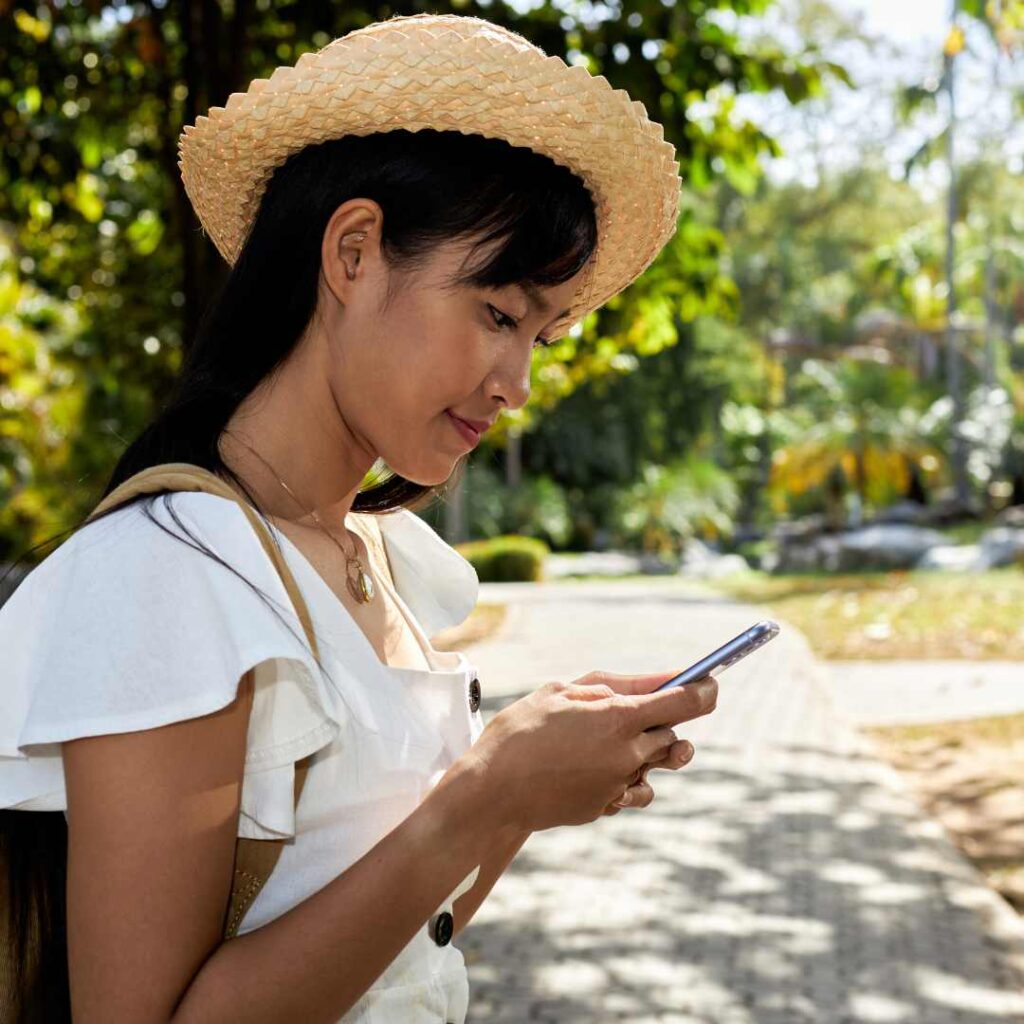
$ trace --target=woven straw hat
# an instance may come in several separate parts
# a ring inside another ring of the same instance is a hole
[[[662,126],[648,118],[644,105],[581,66],[570,66],[505,27],[471,16],[418,14],[392,17],[339,37],[318,51],[303,54],[294,66],[279,66],[268,79],[253,79],[246,92],[231,94],[224,107],[213,106],[179,137],[179,166],[187,193],[203,227],[228,263],[234,265],[273,169],[303,146],[348,134],[364,135],[398,128],[450,130],[504,139],[511,145],[532,148],[580,175],[595,203],[599,245],[570,304],[570,315],[552,326],[556,337],[630,284],[650,265],[676,229],[681,184],[673,145],[664,139]]]

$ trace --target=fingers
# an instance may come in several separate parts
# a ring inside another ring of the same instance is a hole
[[[615,693],[631,695],[648,693],[678,674],[678,668],[658,673],[641,674],[637,675],[621,674],[595,670],[576,680],[577,683],[590,686],[603,684],[609,687]]]
[[[680,740],[672,745],[666,755],[661,761],[645,764],[639,769],[621,797],[610,803],[602,813],[611,816],[628,807],[645,807],[654,800],[654,789],[646,780],[646,774],[651,768],[660,767],[672,770],[683,767],[693,759],[695,752],[693,744],[688,740]]]
[[[612,802],[609,806],[616,809],[621,809],[627,807],[646,807],[654,800],[654,792],[652,786],[645,781],[630,786],[621,797]]]
[[[692,743],[688,740],[682,740],[669,754],[667,767],[678,768],[690,763],[695,754],[695,749]]]
[[[625,699],[632,705],[631,726],[642,730],[653,727],[668,725],[691,720],[707,714],[714,710],[717,702],[718,684],[713,675],[696,682],[654,693],[634,695]]]
[[[648,763],[659,761],[668,754],[672,746],[677,742],[677,737],[671,727],[661,726],[643,732],[636,738],[635,751],[638,761]]]
[[[664,758],[659,761],[651,761],[648,768],[663,768],[669,770],[673,770],[683,767],[693,759],[695,752],[693,744],[687,740],[681,740],[672,746]]]

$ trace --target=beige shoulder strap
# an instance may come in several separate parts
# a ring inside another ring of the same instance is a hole
[[[203,467],[181,462],[160,464],[141,471],[117,486],[90,512],[86,521],[138,494],[171,491],[204,491],[236,501],[242,509],[279,574],[296,611],[314,655],[320,657],[310,615],[293,575],[261,518],[245,497],[231,485]],[[258,840],[240,837],[236,841],[233,885],[224,923],[224,939],[233,938],[245,914],[269,877],[281,853],[283,840]],[[295,801],[297,805],[307,773],[310,757],[295,764]]]

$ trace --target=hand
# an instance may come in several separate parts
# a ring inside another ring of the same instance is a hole
[[[692,757],[690,744],[677,738],[671,726],[712,712],[717,701],[717,683],[713,676],[693,684],[656,693],[650,692],[676,672],[642,676],[626,676],[594,672],[572,683],[550,682],[501,710],[488,722],[482,734],[463,756],[487,779],[487,790],[494,795],[488,807],[496,826],[506,825],[526,831],[538,831],[559,825],[584,823],[599,818],[633,781],[646,788],[645,769],[652,765],[680,766],[682,753]]]
[[[693,758],[695,750],[691,742],[684,739],[669,747],[669,752],[663,759],[645,764],[638,772],[621,797],[607,805],[602,814],[608,816],[613,816],[626,807],[646,807],[654,800],[654,791],[650,784],[646,782],[647,771],[651,768],[664,768],[670,770],[676,770],[688,764]]]
[[[664,757],[644,764],[636,773],[623,794],[605,807],[602,816],[613,816],[626,807],[640,808],[648,806],[654,799],[654,789],[645,779],[650,768],[663,768],[669,770],[677,770],[690,762],[695,754],[695,749],[689,740],[682,739],[670,746]],[[662,677],[633,677],[604,674],[604,681],[618,692],[650,692],[677,673],[673,670]],[[587,681],[587,676],[578,682]]]

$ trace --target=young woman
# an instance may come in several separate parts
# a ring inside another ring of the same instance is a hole
[[[673,233],[679,184],[671,149],[637,104],[505,30],[476,18],[417,15],[368,26],[252,87],[183,135],[182,173],[201,220],[233,269],[189,350],[175,388],[154,421],[120,458],[104,494],[149,468],[181,462],[213,472],[263,517],[309,609],[317,651],[304,642],[293,602],[238,500],[180,488],[121,502],[92,518],[27,576],[0,611],[0,646],[7,662],[0,704],[0,799],[8,889],[6,1012],[11,1019],[91,1022],[464,1022],[470,997],[463,957],[453,942],[530,833],[650,803],[649,767],[680,768],[694,752],[670,727],[714,710],[716,682],[651,694],[674,671],[633,678],[598,672],[541,687],[482,723],[480,678],[465,654],[435,651],[429,637],[467,617],[478,595],[474,569],[414,513],[454,479],[484,428],[528,399],[532,353],[638,276]],[[278,864],[226,930],[237,839],[282,843]],[[390,470],[383,484],[359,489],[378,460]]]

